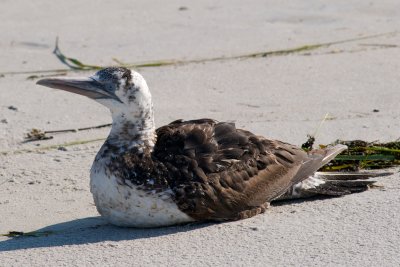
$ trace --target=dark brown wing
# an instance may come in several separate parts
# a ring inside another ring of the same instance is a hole
[[[319,168],[326,153],[319,153],[308,154],[301,149],[286,143],[266,139],[243,130],[237,129],[233,123],[218,122],[210,119],[191,121],[176,121],[157,130],[158,139],[154,149],[153,156],[154,160],[161,162],[168,170],[167,182],[176,195],[176,202],[181,210],[198,220],[220,220],[239,219],[246,211],[250,211],[260,207],[283,194],[292,185],[305,179]]]

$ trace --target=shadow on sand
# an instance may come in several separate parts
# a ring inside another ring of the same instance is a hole
[[[0,252],[5,251],[10,251],[24,249],[47,247],[57,247],[67,245],[75,245],[95,243],[106,241],[111,241],[132,240],[149,238],[196,230],[215,224],[221,224],[216,222],[192,223],[183,225],[158,228],[126,228],[110,225],[99,216],[73,220],[48,226],[37,230],[39,232],[49,231],[54,233],[47,236],[35,237],[23,236],[10,238],[0,242]],[[322,201],[331,198],[326,196],[322,197],[312,197],[307,199],[285,200],[274,201],[271,206],[281,206],[313,201]]]
[[[78,219],[61,223],[48,226],[37,230],[38,232],[49,231],[54,232],[47,236],[35,237],[23,236],[10,238],[0,242],[0,252],[34,248],[49,247],[56,247],[68,245],[74,245],[96,243],[106,241],[132,240],[155,237],[194,230],[209,226],[211,223],[200,223],[160,228],[143,229],[133,228],[123,228],[110,225],[99,217],[87,217],[89,218]]]

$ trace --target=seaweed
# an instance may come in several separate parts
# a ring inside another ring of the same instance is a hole
[[[25,138],[25,142],[30,142],[40,140],[46,140],[53,139],[53,136],[49,136],[45,134],[47,133],[39,129],[33,128],[31,131],[26,134]]]
[[[59,44],[59,38],[57,37],[56,39],[55,48],[53,52],[56,56],[62,63],[66,65],[70,68],[74,70],[97,70],[102,68],[101,66],[91,65],[85,64],[75,58],[67,57],[63,54],[59,48],[58,42]]]
[[[11,237],[15,238],[16,237],[37,237],[48,236],[55,233],[54,231],[36,231],[28,232],[14,231],[10,231],[6,234],[1,234],[1,236]]]
[[[309,55],[311,54],[308,52],[322,48],[326,48],[331,46],[365,40],[374,39],[379,37],[396,35],[399,31],[392,32],[389,32],[346,39],[335,41],[312,44],[307,44],[291,48],[257,52],[241,54],[242,55],[222,56],[211,58],[184,60],[158,60],[140,63],[125,63],[122,61],[114,58],[112,59],[116,64],[116,66],[141,69],[142,68],[159,67],[192,64],[204,63],[218,61],[223,61],[241,59],[246,59],[277,56],[284,56],[292,54]],[[21,74],[31,74],[30,79],[37,78],[32,74],[55,73],[76,71],[98,70],[106,66],[83,63],[82,61],[72,57],[69,57],[62,53],[59,47],[59,42],[58,37],[56,39],[55,48],[53,52],[60,61],[68,67],[64,69],[52,69],[28,71],[12,71],[0,73],[0,77],[4,77],[4,75]],[[366,45],[366,47],[370,46],[374,48],[392,48],[398,46],[392,45]],[[346,52],[345,50],[340,52]]]
[[[385,169],[400,166],[400,140],[384,143],[376,142],[378,141],[370,142],[359,140],[353,140],[349,141],[341,140],[337,140],[330,145],[342,144],[348,146],[348,149],[340,154],[328,164],[321,168],[320,171],[358,171],[362,170]],[[321,148],[326,147],[325,145],[320,145]]]

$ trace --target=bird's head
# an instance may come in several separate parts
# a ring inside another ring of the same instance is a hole
[[[85,78],[48,78],[39,80],[37,84],[78,94],[88,97],[109,108],[113,118],[113,125],[108,139],[109,143],[120,145],[126,147],[135,144],[143,143],[146,139],[152,145],[155,139],[155,130],[153,113],[151,95],[146,82],[140,74],[132,70],[120,67],[109,67],[99,71],[92,76]]]
[[[99,71],[92,76],[83,78],[48,78],[39,80],[37,84],[74,93],[88,97],[96,101],[109,108],[112,113],[116,113],[129,111],[131,113],[139,110],[141,105],[151,105],[151,96],[146,82],[140,74],[132,70],[121,67],[109,67]]]

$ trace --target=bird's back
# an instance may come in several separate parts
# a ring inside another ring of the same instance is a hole
[[[285,143],[257,136],[247,131],[237,129],[233,123],[219,122],[208,119],[189,121],[176,121],[157,130],[158,138],[152,155],[155,162],[160,162],[167,170],[166,181],[175,194],[175,201],[180,209],[196,220],[231,220],[251,216],[262,211],[267,203],[283,194],[293,185],[307,178],[325,163],[327,154],[332,153],[325,150],[315,151],[310,154],[295,146]]]
[[[106,141],[99,153],[92,169],[92,191],[95,197],[95,201],[100,213],[115,224],[130,226],[159,226],[194,220],[200,221],[209,220],[234,220],[253,216],[264,211],[269,202],[279,197],[294,185],[306,179],[343,149],[319,150],[308,153],[297,147],[280,141],[270,140],[236,128],[233,123],[219,122],[207,119],[188,121],[177,121],[157,129],[157,141],[153,147],[145,145],[122,149]]]

